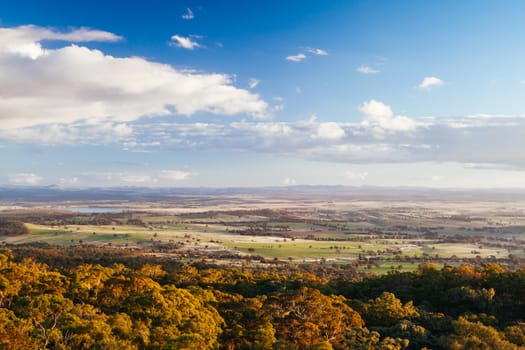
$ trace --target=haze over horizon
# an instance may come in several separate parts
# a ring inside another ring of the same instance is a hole
[[[21,0],[0,3],[0,186],[44,186],[55,184],[68,188],[131,186],[144,187],[248,187],[314,185],[453,188],[525,188],[525,29],[523,1],[460,1],[273,1],[257,2],[235,1],[160,1],[110,2],[98,0],[87,2]]]

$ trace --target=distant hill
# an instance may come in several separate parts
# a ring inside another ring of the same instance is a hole
[[[28,187],[22,186],[8,186],[0,187],[0,202],[36,202],[106,200],[161,201],[169,200],[182,201],[213,196],[246,196],[253,195],[262,197],[298,199],[313,199],[376,200],[445,200],[486,201],[518,201],[525,200],[525,190],[521,189],[438,189],[401,187],[397,188],[383,187],[322,186],[302,186],[274,187],[263,187],[245,188],[241,187],[223,188],[158,188],[136,187],[106,187],[84,188],[64,188],[57,186]]]

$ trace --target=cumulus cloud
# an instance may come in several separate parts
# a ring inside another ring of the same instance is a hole
[[[176,47],[183,48],[189,50],[195,50],[193,49],[198,48],[202,47],[200,44],[193,40],[191,36],[189,37],[185,37],[178,35],[173,35],[171,38],[172,42],[171,44]]]
[[[250,89],[254,89],[255,88],[259,85],[261,81],[257,79],[253,78],[250,78],[249,83],[248,85]]]
[[[411,118],[396,114],[391,107],[381,101],[371,100],[362,103],[358,108],[362,115],[360,120],[351,115],[346,121],[319,121],[314,116],[305,120],[281,122],[271,120],[255,121],[248,119],[227,122],[218,120],[206,122],[177,121],[176,117],[168,120],[158,117],[124,122],[112,121],[89,125],[84,122],[65,124],[50,124],[13,129],[0,129],[0,140],[34,144],[115,144],[134,152],[150,152],[176,150],[210,150],[256,152],[313,160],[351,164],[382,163],[455,162],[479,169],[525,169],[525,159],[522,151],[525,147],[525,116],[489,115],[485,114],[453,117],[427,117]],[[100,178],[112,178],[115,183],[123,176],[126,181],[138,183],[141,179],[151,185],[168,184],[175,179],[185,177],[182,173],[154,171],[146,174],[102,174]],[[139,177],[149,175],[149,180]]]
[[[323,122],[318,125],[315,136],[322,139],[333,140],[341,139],[345,136],[345,132],[341,126],[337,123],[333,122]]]
[[[410,131],[414,130],[416,127],[416,122],[412,119],[405,116],[396,116],[388,105],[376,100],[371,100],[363,103],[358,109],[365,115],[365,119],[362,123],[362,125],[375,127],[375,131],[381,132],[385,131],[387,132]]]
[[[370,105],[369,101],[362,104],[368,115],[363,113],[363,120],[352,122],[320,122],[314,118],[291,122],[262,121],[258,122],[248,121],[221,123],[162,122],[162,119],[136,122],[129,125],[133,130],[132,135],[119,141],[113,137],[111,141],[100,141],[126,144],[132,150],[154,152],[158,150],[203,150],[246,151],[285,155],[305,159],[353,164],[362,163],[377,163],[458,162],[477,169],[525,169],[525,161],[522,151],[525,147],[525,116],[475,115],[451,118],[439,117],[410,118],[414,127],[408,131],[383,129],[380,125],[381,121],[388,120],[387,127],[396,116],[395,112],[385,104]],[[35,132],[24,140],[30,143],[42,143],[38,135],[46,135],[45,131]],[[151,185],[154,178],[166,181],[160,172],[149,173]],[[80,138],[85,134],[79,132],[80,141],[71,140],[72,144],[94,141]],[[116,174],[103,174],[112,177],[115,182],[121,176]],[[367,120],[371,116],[380,122]]]
[[[367,65],[362,65],[357,68],[357,70],[358,72],[364,74],[375,74],[380,73],[380,70],[374,68]]]
[[[16,173],[12,174],[8,174],[8,178],[10,183],[20,185],[33,185],[37,184],[42,181],[43,178],[33,173]]]
[[[386,162],[390,163],[451,162],[483,164],[502,165],[525,169],[525,160],[521,151],[525,146],[525,116],[500,116],[480,115],[449,118],[434,118],[430,117],[418,118],[401,118],[387,105],[379,101],[371,100],[362,104],[363,120],[354,122],[321,122],[313,118],[301,121],[289,122],[253,122],[247,121],[224,124],[191,124],[149,125],[147,131],[134,127],[137,133],[148,134],[155,134],[154,139],[160,143],[163,150],[172,148],[239,150],[291,156],[306,159],[348,163],[369,163]],[[462,124],[461,128],[451,127],[455,124]],[[163,136],[156,135],[160,131],[165,132]]]
[[[189,20],[194,19],[194,15],[193,11],[189,8],[188,7],[186,13],[184,13],[181,17],[182,19]]]
[[[287,60],[295,62],[299,62],[305,59],[306,59],[306,55],[302,53],[300,53],[296,55],[291,55],[286,57],[286,61]]]
[[[315,55],[324,56],[328,55],[328,52],[322,49],[316,48],[309,48],[308,47],[307,52],[311,53]]]
[[[169,65],[156,63],[139,57],[114,57],[97,50],[73,44],[52,49],[42,48],[40,40],[88,41],[115,41],[121,39],[116,34],[95,30],[80,29],[65,33],[33,26],[24,26],[13,28],[0,28],[0,125],[0,129],[11,129],[51,123],[68,124],[83,120],[91,124],[111,121],[125,123],[145,116],[190,115],[201,112],[223,115],[247,114],[256,117],[266,117],[269,112],[267,103],[257,95],[234,86],[232,76],[221,74],[209,74],[177,69]],[[116,132],[130,132],[122,126]]]
[[[419,86],[420,89],[429,90],[434,87],[438,87],[443,85],[444,84],[443,80],[440,79],[436,77],[431,76],[429,77],[425,77],[422,81]]]

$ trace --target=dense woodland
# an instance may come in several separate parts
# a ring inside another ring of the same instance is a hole
[[[27,228],[23,222],[14,220],[8,220],[0,218],[0,236],[12,236],[28,234],[29,232],[28,228]]]
[[[510,271],[495,263],[475,268],[468,265],[438,269],[432,265],[423,265],[415,272],[393,272],[383,276],[360,276],[339,266],[317,264],[241,267],[210,265],[202,262],[187,263],[117,249],[88,247],[14,246],[2,251],[0,257],[0,348],[7,349],[422,349],[525,349],[525,269]]]

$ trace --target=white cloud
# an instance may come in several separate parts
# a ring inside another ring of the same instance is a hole
[[[288,177],[283,180],[283,185],[286,186],[292,186],[296,184],[296,180],[293,178]]]
[[[359,108],[360,111],[366,115],[367,119],[375,121],[381,121],[391,119],[395,116],[391,108],[387,105],[381,102],[372,99],[372,100],[363,103]]]
[[[309,48],[308,47],[307,52],[311,53],[315,55],[325,56],[328,55],[328,52],[324,50],[317,48]]]
[[[84,179],[94,179],[99,182],[101,181],[118,185],[119,184],[124,183],[133,185],[148,186],[167,186],[171,184],[175,181],[180,181],[187,180],[192,177],[199,175],[198,173],[175,170],[151,170],[153,171],[140,173],[126,172],[103,172],[83,173],[82,175]],[[73,184],[77,182],[71,179],[63,179],[60,184]]]
[[[362,65],[357,68],[357,71],[363,74],[375,74],[380,73],[380,70],[373,68],[367,65]]]
[[[287,136],[292,133],[292,128],[285,123],[275,123],[277,122],[269,123],[249,123],[245,121],[240,122],[235,122],[230,124],[232,128],[246,132],[253,132],[253,133],[265,136],[271,136],[280,135]]]
[[[122,123],[132,121],[145,116],[192,115],[198,112],[206,112],[221,115],[250,114],[255,117],[265,117],[269,114],[268,104],[257,95],[232,86],[232,76],[221,74],[209,74],[177,69],[169,65],[156,63],[137,57],[114,57],[97,50],[75,45],[43,50],[38,40],[77,40],[81,41],[98,40],[114,41],[121,38],[111,33],[83,29],[67,33],[59,33],[52,30],[31,26],[12,28],[0,28],[0,75],[2,83],[0,87],[0,130],[11,129],[53,123],[69,124],[83,120],[90,124],[104,123],[109,121]],[[28,50],[27,45],[40,48],[44,53]],[[121,125],[117,130],[121,134],[128,129]]]
[[[52,29],[44,28],[32,25],[23,26],[8,28],[0,28],[0,54],[5,55],[14,55],[22,57],[26,57],[34,60],[42,56],[48,55],[51,51],[43,48],[40,42],[44,40],[49,40],[73,42],[83,42],[104,41],[109,42],[118,41],[122,39],[121,37],[112,33],[99,30],[94,30],[87,28],[81,28],[64,33],[56,31]]]
[[[122,182],[129,183],[139,183],[141,184],[150,182],[152,180],[151,176],[147,175],[124,174],[123,174],[121,176],[120,174],[120,179]]]
[[[60,178],[59,181],[60,185],[75,184],[77,184],[79,180],[78,177],[74,177],[70,178]]]
[[[8,174],[9,182],[14,184],[33,185],[34,185],[42,181],[43,178],[33,173],[16,173],[14,174]]]
[[[440,79],[436,77],[430,76],[432,77],[425,77],[420,84],[419,87],[421,89],[429,90],[434,87],[438,87],[443,85],[444,84],[443,80]]]
[[[341,139],[345,136],[345,132],[343,128],[337,123],[333,122],[323,122],[318,125],[315,136],[322,139],[333,140]]]
[[[195,41],[193,41],[191,36],[189,37],[185,37],[178,35],[173,35],[171,38],[172,41],[172,45],[189,50],[195,50],[193,49],[202,47],[200,44]]]
[[[255,78],[250,78],[249,83],[249,87],[250,89],[254,89],[256,87],[260,84],[261,80],[259,80]]]
[[[291,55],[286,57],[286,61],[287,60],[295,62],[299,62],[305,59],[306,57],[306,55],[302,53],[300,53],[296,55]]]
[[[133,138],[134,128],[124,123],[103,122],[98,124],[88,123],[84,123],[58,124],[46,124],[37,126],[7,129],[0,129],[0,139],[8,140],[17,143],[33,143],[36,139],[40,144],[47,145],[70,144],[109,144],[129,140]]]
[[[127,137],[131,136],[133,132],[133,128],[125,124],[118,124],[113,127],[113,129],[114,135],[120,138]]]
[[[450,118],[445,117],[399,118],[391,108],[380,102],[372,105],[369,100],[361,105],[366,113],[362,121],[352,122],[320,122],[313,118],[292,122],[277,122],[273,121],[257,122],[246,121],[224,124],[183,123],[162,125],[152,124],[146,130],[134,125],[135,134],[151,134],[142,142],[158,141],[162,150],[177,149],[219,150],[232,151],[255,152],[329,162],[340,162],[346,164],[448,162],[476,164],[476,169],[525,169],[525,159],[522,151],[525,147],[525,116],[495,116],[481,115]],[[463,124],[462,128],[451,127],[453,123]],[[164,132],[163,137],[156,134],[159,130]],[[427,176],[427,180],[438,172]]]
[[[188,172],[177,170],[161,170],[159,174],[160,178],[172,181],[178,181],[185,180],[191,177],[192,176],[199,175],[196,173]]]
[[[181,17],[182,19],[189,20],[194,19],[194,15],[193,11],[189,8],[188,7],[186,13],[184,13]]]
[[[384,131],[389,131],[393,132],[400,131],[413,131],[416,127],[416,122],[412,119],[405,116],[395,116],[393,112],[389,106],[379,101],[371,100],[363,103],[358,109],[365,115],[365,119],[362,123],[362,125],[376,127],[374,130],[379,132],[379,134]]]
[[[345,172],[345,176],[348,180],[352,181],[356,180],[363,181],[369,176],[368,172],[357,172],[349,170]]]
[[[385,103],[375,100],[362,102],[358,109],[363,113],[362,120],[354,121],[319,121],[313,116],[308,119],[288,122],[243,120],[238,122],[213,121],[201,122],[178,121],[174,118],[165,121],[161,116],[135,121],[111,121],[95,118],[91,124],[86,121],[29,126],[21,128],[1,129],[6,124],[0,123],[0,141],[42,145],[49,144],[112,144],[134,152],[143,152],[196,150],[203,151],[209,150],[255,152],[331,162],[339,162],[347,164],[393,163],[452,162],[465,164],[465,168],[472,167],[482,170],[500,169],[525,170],[525,159],[522,151],[525,147],[525,116],[491,115],[470,115],[459,117],[429,117],[411,118],[397,114]],[[160,171],[144,174],[101,174],[100,179],[108,178],[116,184],[122,176],[150,176],[148,184],[155,184],[156,179],[161,183],[168,184],[169,180],[162,177]],[[139,182],[140,177],[125,177],[129,181]],[[437,173],[427,175],[426,180],[430,178]]]

